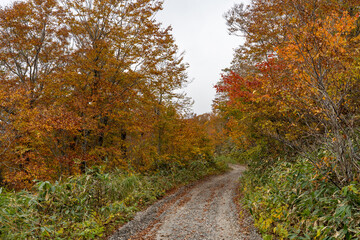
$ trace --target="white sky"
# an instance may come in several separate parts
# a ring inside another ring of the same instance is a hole
[[[233,54],[233,49],[243,43],[241,38],[227,35],[227,27],[223,15],[236,3],[241,3],[248,4],[250,0],[164,0],[164,10],[157,14],[157,19],[166,26],[171,25],[173,28],[173,34],[181,52],[185,51],[185,62],[190,64],[188,71],[189,79],[193,80],[191,84],[184,90],[195,102],[193,106],[194,112],[198,114],[211,112],[211,105],[215,95],[215,91],[214,86],[220,77],[221,70],[230,66]],[[3,6],[15,1],[13,0],[0,0],[0,5]]]
[[[212,101],[215,96],[215,92],[214,86],[220,78],[220,74],[222,69],[229,67],[233,56],[233,49],[243,43],[241,38],[228,35],[226,22],[223,16],[235,3],[241,3],[248,4],[249,0],[164,0],[164,10],[157,15],[157,19],[165,25],[171,25],[173,28],[173,34],[180,51],[185,51],[185,62],[190,64],[188,71],[189,78],[194,81],[184,90],[195,102],[193,106],[194,112],[198,114],[211,112]]]

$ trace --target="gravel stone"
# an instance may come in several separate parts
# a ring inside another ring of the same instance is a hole
[[[175,193],[161,200],[149,207],[146,211],[139,213],[135,216],[134,220],[128,223],[118,230],[109,240],[178,240],[262,240],[261,236],[257,233],[250,216],[246,214],[240,218],[238,214],[239,207],[234,201],[237,195],[238,180],[245,167],[237,165],[232,165],[232,170],[225,174],[219,176],[215,176],[206,180],[180,189]]]

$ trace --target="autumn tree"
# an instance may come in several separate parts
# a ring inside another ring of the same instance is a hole
[[[147,136],[155,126],[152,116],[161,114],[161,107],[166,100],[167,104],[171,104],[171,99],[175,95],[172,93],[177,88],[181,87],[186,80],[184,72],[186,67],[182,64],[182,59],[177,56],[177,48],[170,33],[170,28],[162,28],[161,24],[155,21],[154,14],[161,9],[161,2],[146,0],[146,1],[64,1],[64,8],[68,9],[68,24],[70,26],[76,49],[72,55],[72,62],[63,77],[76,99],[80,99],[81,102],[72,102],[71,98],[65,97],[64,100],[69,101],[70,110],[77,113],[81,117],[83,115],[87,117],[82,117],[84,126],[82,131],[84,133],[75,139],[81,139],[78,145],[85,156],[97,154],[102,161],[108,158],[103,155],[109,154],[109,152],[121,150],[121,153],[114,153],[116,156],[122,156],[115,161],[122,161],[129,165],[134,159],[128,155],[145,149],[137,149],[145,136]],[[161,152],[161,133],[159,135],[158,151]],[[139,145],[133,144],[138,141]],[[91,153],[91,149],[96,151]]]
[[[338,186],[353,181],[359,174],[358,157],[356,153],[356,126],[358,86],[357,57],[358,30],[357,1],[324,1],[320,0],[308,1],[294,0],[268,1],[256,0],[249,6],[237,5],[226,14],[230,32],[234,34],[241,34],[246,37],[246,44],[238,50],[232,68],[234,72],[224,75],[223,79],[218,85],[218,92],[226,96],[219,106],[225,106],[224,112],[229,114],[247,131],[243,135],[257,139],[262,136],[269,139],[274,139],[298,152],[315,145],[324,144],[335,155],[332,163],[325,169]]]
[[[1,167],[10,170],[5,173],[5,178],[10,182],[19,179],[25,179],[29,181],[48,170],[47,165],[39,158],[35,157],[36,153],[35,147],[38,132],[34,128],[37,116],[41,115],[42,108],[48,104],[45,93],[55,71],[64,66],[64,57],[68,49],[68,34],[66,28],[61,20],[62,10],[55,1],[49,0],[16,2],[11,6],[0,10],[0,68],[2,72],[1,77],[1,108],[0,112],[2,129],[1,142],[3,154],[1,163]]]
[[[190,106],[190,100],[178,91],[187,84],[186,67],[171,34],[171,27],[164,27],[155,20],[155,15],[162,7],[162,2],[155,0],[127,0],[123,1],[105,0],[61,0],[31,0],[15,3],[1,10],[0,15],[0,74],[1,80],[0,101],[0,130],[2,134],[0,141],[1,167],[4,183],[14,188],[29,187],[32,179],[57,179],[64,176],[84,173],[89,166],[102,165],[107,169],[118,168],[141,171],[153,170],[161,164],[175,162],[184,164],[203,157],[202,152],[208,152],[206,141],[198,141],[204,132],[196,129],[197,122],[190,120],[185,112]]]

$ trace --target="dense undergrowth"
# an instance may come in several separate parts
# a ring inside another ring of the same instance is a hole
[[[100,168],[91,169],[84,175],[73,177],[64,181],[52,183],[48,182],[39,182],[34,186],[33,191],[8,192],[0,188],[0,239],[98,239],[104,237],[112,232],[120,225],[126,222],[133,217],[135,213],[164,195],[169,190],[177,186],[182,185],[201,178],[207,175],[215,174],[226,169],[225,165],[218,161],[211,162],[195,161],[186,166],[169,166],[150,175],[132,174],[117,170],[107,174]]]
[[[254,218],[256,226],[263,235],[264,240],[275,239],[320,239],[324,240],[337,239],[360,239],[360,186],[359,182],[353,182],[342,188],[338,188],[319,172],[309,160],[303,157],[299,157],[295,162],[281,161],[261,172],[251,169],[245,175],[242,179],[242,188],[244,195],[243,203],[250,211]]]

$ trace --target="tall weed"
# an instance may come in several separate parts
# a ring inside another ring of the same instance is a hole
[[[106,173],[100,168],[89,170],[87,174],[52,183],[48,182],[37,182],[32,192],[6,192],[0,188],[0,239],[99,239],[112,232],[118,226],[124,223],[133,217],[136,211],[152,203],[165,194],[167,190],[177,186],[223,170],[222,165],[199,161],[186,166],[173,168],[166,172],[159,172],[148,176],[137,174],[127,173],[117,170],[111,173]]]
[[[264,239],[320,239],[324,240],[337,239],[360,239],[360,186],[358,182],[354,182],[343,188],[339,189],[325,178],[319,174],[312,164],[302,157],[298,162],[294,163],[284,162],[280,163],[276,166],[269,169],[267,174],[262,175],[249,172],[242,179],[244,195],[244,203],[249,209],[255,220],[256,225],[263,235]]]

